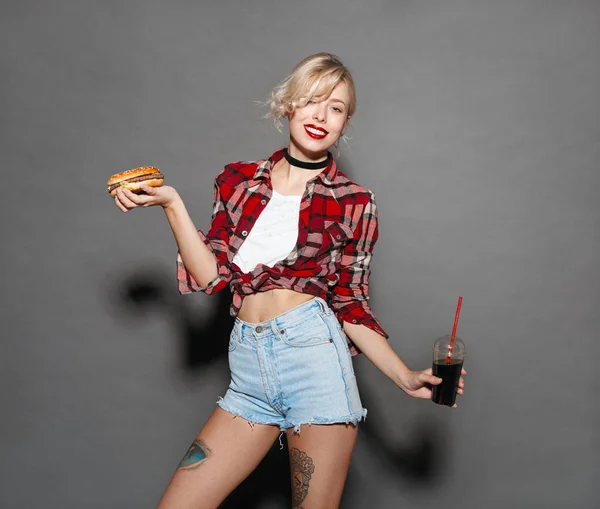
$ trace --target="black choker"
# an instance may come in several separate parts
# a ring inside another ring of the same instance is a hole
[[[332,156],[330,152],[327,153],[327,157],[325,160],[317,162],[310,162],[302,161],[291,156],[286,148],[283,149],[285,158],[290,165],[300,168],[310,170],[315,170],[322,169],[328,166],[332,158]]]

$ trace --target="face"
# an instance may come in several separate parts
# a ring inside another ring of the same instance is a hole
[[[341,81],[333,90],[329,96],[315,96],[303,107],[296,108],[289,121],[290,137],[290,153],[295,157],[321,158],[325,156],[328,149],[338,140],[349,120],[347,114],[350,97],[346,83]]]

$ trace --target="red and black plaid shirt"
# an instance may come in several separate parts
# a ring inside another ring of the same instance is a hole
[[[383,336],[388,337],[368,306],[368,281],[373,248],[378,237],[377,212],[373,192],[352,182],[339,170],[333,160],[325,169],[308,182],[300,206],[298,239],[295,247],[285,259],[278,262],[272,267],[260,264],[249,273],[243,273],[232,260],[272,196],[270,173],[273,165],[284,156],[281,149],[265,161],[229,163],[215,179],[214,204],[211,226],[206,236],[199,231],[199,235],[216,257],[219,275],[203,288],[195,281],[178,255],[177,264],[178,289],[181,294],[199,290],[209,294],[218,292],[229,284],[234,295],[230,313],[236,317],[245,295],[280,288],[315,295],[327,300],[339,321],[365,325]],[[359,352],[351,345],[353,355]]]

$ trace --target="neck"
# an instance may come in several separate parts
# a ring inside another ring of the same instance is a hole
[[[290,143],[288,145],[287,150],[290,156],[298,160],[312,163],[313,162],[319,162],[327,159],[329,152],[325,150],[314,152],[307,150],[303,150],[303,148],[297,145],[293,139],[290,139]]]
[[[290,165],[290,166],[307,170],[321,170],[325,168],[329,163],[331,159],[331,155],[328,151],[322,156],[317,159],[310,159],[300,158],[296,157],[290,153],[289,149],[284,149],[284,154],[285,158]]]

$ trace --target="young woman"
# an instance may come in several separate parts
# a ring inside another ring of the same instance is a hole
[[[230,387],[182,460],[160,502],[159,508],[217,508],[230,492],[258,465],[283,430],[288,439],[294,509],[337,509],[341,496],[360,422],[366,415],[358,393],[351,357],[361,351],[408,395],[430,400],[429,384],[441,383],[429,370],[410,371],[388,344],[386,334],[369,307],[368,282],[373,248],[378,236],[376,207],[373,193],[349,180],[337,167],[328,150],[343,136],[356,107],[355,91],[351,74],[335,55],[320,53],[303,59],[271,94],[271,114],[278,128],[283,117],[289,122],[289,145],[263,161],[231,163],[216,177],[212,223],[207,235],[197,231],[174,187],[144,188],[146,194],[136,195],[120,187],[114,201],[123,212],[139,207],[162,205],[179,247],[178,278],[180,292],[201,291],[212,294],[229,285],[233,293],[232,313],[236,318],[229,345]],[[459,394],[465,385],[461,377]]]

